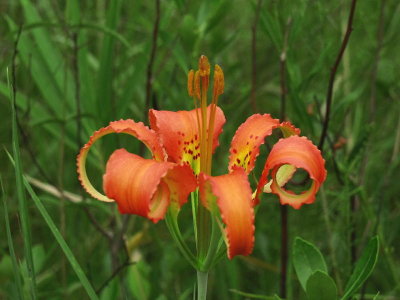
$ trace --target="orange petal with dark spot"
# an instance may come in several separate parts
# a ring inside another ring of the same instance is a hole
[[[244,168],[247,173],[250,173],[253,169],[260,150],[260,146],[264,143],[265,138],[272,134],[274,129],[280,128],[285,137],[292,135],[300,135],[300,130],[292,125],[290,122],[284,122],[280,123],[278,119],[274,119],[268,114],[256,114],[249,117],[238,129],[233,137],[230,149],[230,153],[228,169],[231,170],[233,166],[240,166]]]
[[[201,118],[197,121],[197,113],[199,117],[201,114],[200,109],[188,111],[179,111],[175,112],[167,111],[159,111],[151,109],[149,112],[149,117],[151,128],[155,130],[159,135],[168,155],[169,162],[170,161],[178,163],[184,162],[192,166],[193,170],[197,173],[199,172],[200,152],[200,135],[198,126],[201,126]],[[213,152],[218,145],[218,139],[225,121],[225,117],[221,109],[217,107],[216,111],[213,140]],[[208,107],[207,114],[209,120],[210,112],[210,107]]]

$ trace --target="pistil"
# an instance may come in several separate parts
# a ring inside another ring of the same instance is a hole
[[[199,73],[201,84],[201,97],[200,101],[201,111],[201,122],[200,157],[200,171],[208,174],[207,165],[207,141],[208,137],[207,132],[207,101],[207,94],[209,83],[210,65],[206,56],[202,55],[199,60]]]
[[[214,131],[215,119],[216,111],[218,100],[219,95],[223,94],[224,90],[224,75],[222,70],[219,65],[215,65],[214,71],[214,75],[213,94],[210,113],[210,117],[208,129],[207,150],[207,173],[211,175],[212,165],[212,151]]]
[[[211,176],[212,164],[212,153],[215,121],[215,117],[217,108],[218,98],[224,91],[224,76],[221,68],[216,64],[214,71],[212,99],[209,112],[207,109],[207,94],[209,85],[210,67],[208,59],[204,55],[199,58],[199,69],[195,72],[191,69],[188,74],[188,93],[194,100],[195,108],[196,112],[197,126],[200,139],[200,171]],[[207,264],[203,265],[207,260],[210,243],[210,226],[211,221],[210,214],[204,206],[198,204],[197,209],[197,231],[196,238],[197,242],[198,256],[200,263],[199,269],[208,268]],[[198,109],[197,101],[200,101],[200,109]]]

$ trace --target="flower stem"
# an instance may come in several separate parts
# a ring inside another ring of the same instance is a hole
[[[209,272],[203,272],[198,270],[197,273],[197,300],[206,300],[207,292],[208,273]]]

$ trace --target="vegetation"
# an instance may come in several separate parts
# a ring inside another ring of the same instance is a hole
[[[395,0],[367,1],[272,0],[240,1],[219,0],[215,1],[124,1],[120,0],[82,1],[19,0],[0,2],[0,144],[1,203],[0,208],[0,299],[192,299],[197,275],[183,258],[162,220],[155,225],[139,216],[119,214],[116,205],[102,203],[89,197],[79,184],[76,168],[76,156],[93,132],[114,120],[130,118],[148,124],[148,108],[177,111],[193,109],[193,101],[187,94],[187,71],[197,68],[198,57],[203,53],[223,68],[225,76],[225,93],[218,99],[228,121],[219,139],[220,145],[214,157],[213,172],[218,175],[226,172],[230,142],[238,126],[254,113],[270,113],[273,117],[291,121],[306,136],[323,150],[328,176],[314,203],[297,210],[281,205],[276,195],[264,194],[257,210],[254,252],[249,256],[240,256],[228,261],[225,255],[209,274],[208,299],[278,299],[276,295],[288,299],[330,299],[397,299],[400,295],[400,201],[400,107],[399,54],[400,3]],[[88,174],[100,191],[106,161],[114,150],[123,147],[134,153],[146,154],[140,142],[122,135],[106,136],[88,159]],[[185,204],[178,219],[184,238],[193,246],[194,242],[190,205]],[[303,190],[310,183],[305,174],[298,172],[291,183],[293,189]],[[260,155],[265,157],[279,135],[268,138]],[[264,161],[259,160],[254,173],[261,174]],[[252,187],[258,185],[254,177]]]

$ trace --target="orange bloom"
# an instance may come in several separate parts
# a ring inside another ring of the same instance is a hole
[[[77,159],[78,173],[81,184],[91,196],[101,201],[116,202],[121,213],[136,214],[157,222],[165,217],[168,208],[177,212],[186,201],[190,193],[199,188],[200,203],[214,215],[220,216],[225,227],[223,232],[228,250],[228,257],[232,258],[236,255],[248,255],[252,252],[254,241],[254,206],[258,204],[261,192],[271,192],[278,195],[282,204],[288,204],[297,209],[303,205],[314,202],[316,193],[326,177],[325,163],[319,150],[307,138],[298,136],[301,131],[288,122],[280,122],[267,114],[257,114],[250,117],[238,128],[232,140],[227,175],[211,176],[212,155],[218,145],[218,139],[226,119],[223,112],[217,105],[218,96],[222,94],[224,89],[224,77],[220,66],[215,67],[212,103],[207,105],[207,91],[209,84],[210,66],[206,57],[202,56],[199,63],[199,71],[189,71],[188,82],[188,92],[194,99],[196,109],[179,112],[149,110],[150,129],[142,123],[131,120],[115,121],[95,132],[88,142],[81,150]],[[85,168],[86,158],[90,148],[96,140],[109,133],[125,133],[133,136],[145,144],[152,154],[152,159],[146,159],[122,149],[116,150],[109,158],[103,178],[103,188],[105,195],[96,190],[89,181]],[[260,148],[264,141],[277,127],[285,135],[273,147],[267,159],[255,193],[252,192],[247,175],[253,170]],[[307,171],[313,183],[308,190],[298,195],[285,189],[284,185],[290,180],[297,167]]]

